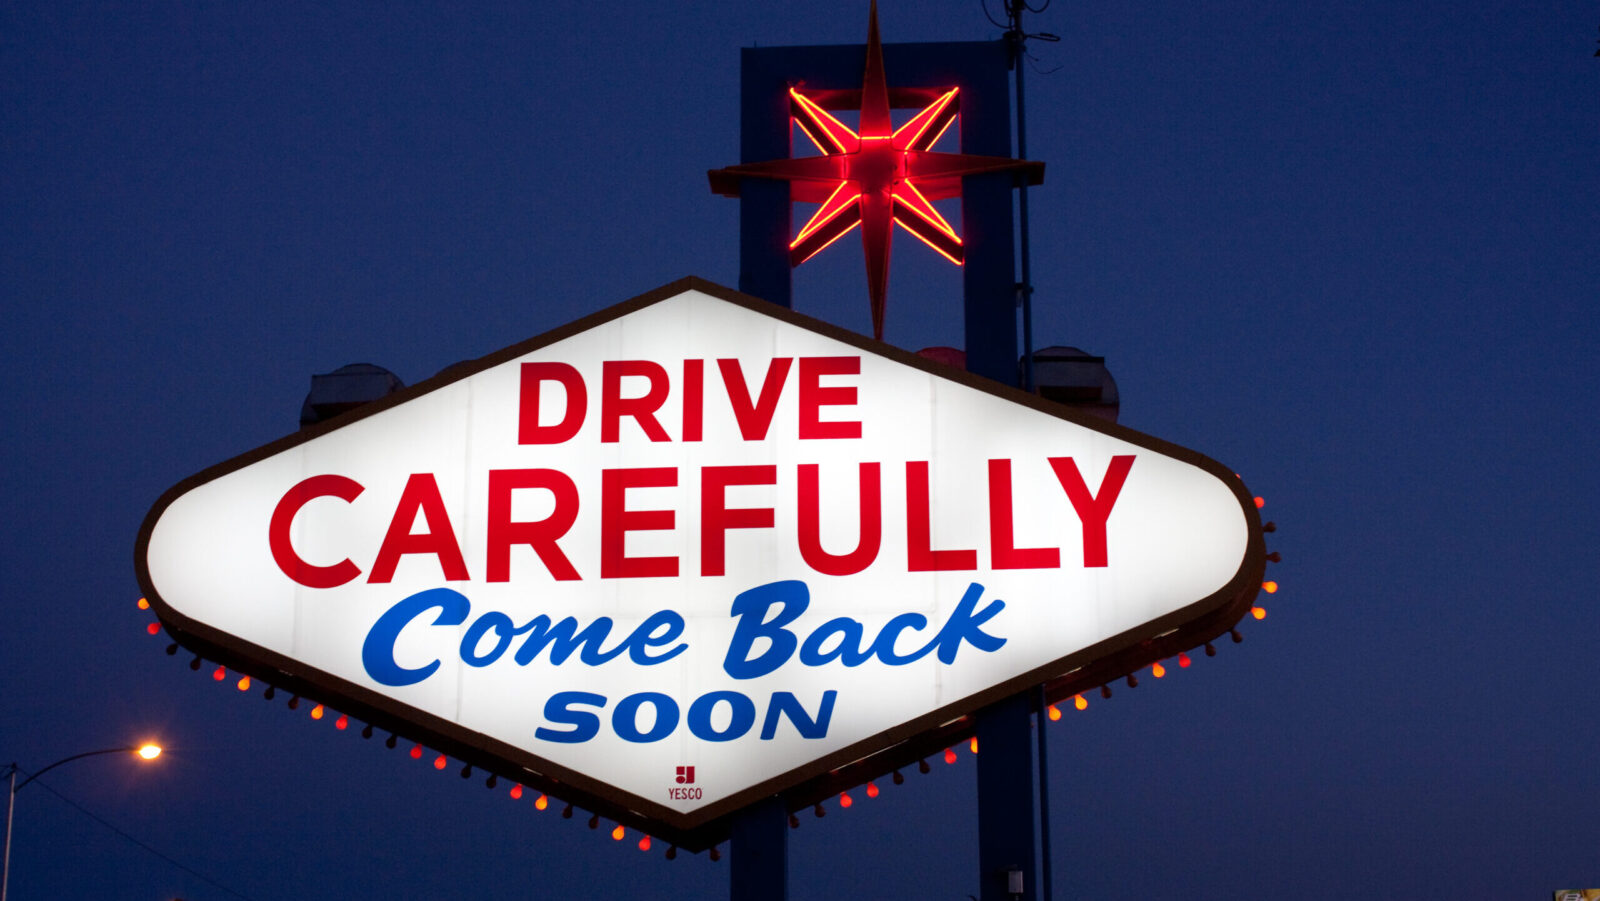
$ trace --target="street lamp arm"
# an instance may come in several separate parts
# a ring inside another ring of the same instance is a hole
[[[87,757],[116,753],[133,752],[138,750],[138,746],[123,746],[80,753],[58,760],[35,772],[12,789],[13,794],[20,790],[43,774],[54,768],[73,761]],[[17,769],[14,763],[11,768]]]

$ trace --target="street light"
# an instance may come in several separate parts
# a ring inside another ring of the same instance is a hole
[[[5,901],[9,879],[9,862],[14,804],[16,793],[46,772],[64,764],[88,757],[120,753],[131,753],[145,761],[155,760],[162,752],[161,746],[150,741],[142,744],[89,751],[69,756],[56,761],[30,775],[19,784],[16,779],[19,769],[15,762],[8,765],[6,774],[9,779],[3,861],[0,871],[0,901]]]

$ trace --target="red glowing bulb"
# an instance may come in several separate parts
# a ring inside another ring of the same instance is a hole
[[[514,800],[517,800],[521,798],[523,794],[523,787],[519,784],[514,784],[509,793],[510,797]]]
[[[147,625],[146,630],[149,635],[157,635],[160,630],[160,625],[156,622],[152,622]]]
[[[448,763],[447,757],[443,754],[439,754],[433,763],[433,765],[436,770],[441,770],[445,769]]]
[[[341,715],[335,723],[335,728],[339,730],[345,730],[348,726],[348,717],[345,715]]]
[[[957,762],[957,756],[953,748],[947,748],[944,754],[944,759],[947,764],[953,764]]]
[[[866,787],[866,793],[869,798],[875,798],[879,795],[880,790],[874,782],[869,781]]]
[[[638,846],[641,851],[649,851],[651,846],[651,840],[650,836],[646,835],[639,840]]]
[[[422,755],[422,747],[419,745],[415,745],[410,752],[410,756],[414,759],[421,759]]]
[[[1192,662],[1191,658],[1185,653],[1180,653],[1178,660],[1180,668],[1186,668],[1190,666]]]
[[[213,679],[216,681],[223,681],[226,677],[226,671],[224,667],[219,665],[213,672]]]
[[[840,793],[840,804],[841,808],[850,808],[853,804],[853,798],[847,793]]]

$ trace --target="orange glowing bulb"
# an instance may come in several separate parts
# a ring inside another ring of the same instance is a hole
[[[547,809],[549,802],[547,796],[542,793],[536,801],[534,805],[536,809],[542,811]]]
[[[219,665],[213,672],[213,679],[216,681],[223,681],[226,677],[226,671],[224,667]]]
[[[1278,589],[1278,584],[1274,581],[1267,581],[1262,583],[1262,589],[1269,594],[1274,594]]]
[[[1251,608],[1251,614],[1255,619],[1260,620],[1264,619],[1266,615],[1265,609],[1259,606],[1255,606]]]
[[[953,764],[957,762],[957,756],[953,748],[947,748],[944,754],[944,759],[947,764]]]
[[[346,715],[341,715],[338,719],[335,724],[336,729],[341,730],[347,729],[348,725],[348,719]]]
[[[318,720],[322,719],[325,713],[324,705],[320,704],[316,704],[310,712],[311,719]]]
[[[523,794],[523,787],[519,784],[514,784],[509,793],[510,797],[514,800],[520,799]]]
[[[875,782],[868,782],[866,789],[866,793],[869,798],[875,798],[880,794],[880,789],[876,786]]]
[[[434,761],[433,765],[436,770],[444,770],[448,763],[447,757],[441,753]]]
[[[1051,721],[1059,721],[1062,715],[1060,710],[1054,703],[1048,706],[1048,716]]]
[[[1086,709],[1088,705],[1088,701],[1080,694],[1075,696],[1074,705],[1077,709],[1081,711]]]
[[[145,760],[152,760],[158,757],[163,751],[162,747],[153,743],[145,743],[137,748],[136,752],[138,756]]]
[[[1162,663],[1156,662],[1152,667],[1152,673],[1155,678],[1162,678],[1166,674],[1166,670]]]
[[[1180,668],[1186,668],[1190,666],[1192,662],[1191,658],[1185,653],[1180,653],[1178,660]]]
[[[611,834],[613,839],[620,842],[625,836],[625,830],[623,826],[619,824],[614,829]]]
[[[159,623],[155,622],[147,624],[146,630],[148,634],[155,635],[159,633],[160,627]]]
[[[969,746],[971,753],[975,754],[978,753],[979,748],[978,744],[978,740],[975,736],[969,740]]]
[[[250,677],[245,676],[240,678],[236,684],[239,691],[245,691],[249,690],[251,683]]]
[[[143,610],[149,609],[150,605],[147,599],[143,597],[140,597],[137,602],[138,609]]]

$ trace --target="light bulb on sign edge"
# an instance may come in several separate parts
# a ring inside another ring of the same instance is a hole
[[[880,790],[873,781],[868,781],[866,788],[866,795],[870,798],[875,798],[880,794]]]
[[[798,829],[800,825],[800,821],[797,815],[790,813],[788,819],[790,829]]]
[[[419,743],[413,747],[410,752],[410,755],[413,759],[420,760],[424,751]]]
[[[895,785],[902,785],[904,782],[904,775],[898,770],[893,771],[892,780]]]
[[[448,758],[443,754],[439,754],[433,763],[434,768],[441,771],[445,769],[448,764]]]
[[[1109,684],[1103,684],[1101,687],[1101,694],[1103,699],[1109,700],[1112,696],[1112,692]]]
[[[970,739],[969,744],[970,752],[973,754],[977,754],[979,750],[979,745],[977,737],[975,736]]]
[[[720,861],[721,855],[717,846],[713,846],[710,850],[709,855],[711,861],[715,862]]]
[[[587,824],[589,829],[593,830],[597,830],[599,825],[599,818],[598,814],[593,814]]]
[[[216,681],[223,681],[226,677],[226,668],[220,665],[213,671],[212,678]]]
[[[472,769],[469,763],[463,766],[462,770],[460,772],[460,777],[464,779],[469,779],[472,774]]]
[[[1051,704],[1048,708],[1048,717],[1051,722],[1059,721],[1062,715],[1057,705]]]
[[[235,685],[239,691],[248,691],[251,685],[251,681],[249,676],[242,676]]]
[[[1127,683],[1130,688],[1136,688],[1139,684],[1136,674],[1130,673],[1126,679]]]
[[[188,667],[193,671],[198,671],[202,665],[202,660],[198,655],[191,660]]]
[[[153,622],[148,624],[146,628],[147,634],[154,636],[159,634],[160,630],[160,624],[157,622]]]
[[[1234,643],[1242,643],[1244,637],[1235,629],[1230,629],[1230,635]]]
[[[620,841],[625,837],[625,828],[619,823],[611,833],[613,840]]]
[[[1081,711],[1086,709],[1088,705],[1087,699],[1080,693],[1074,697],[1074,704],[1075,708]]]
[[[675,860],[677,855],[677,850],[675,845],[671,845],[665,855],[666,859],[671,860]]]
[[[1166,675],[1166,670],[1163,664],[1158,661],[1152,665],[1152,675],[1156,678],[1162,678]]]
[[[1180,668],[1187,668],[1193,663],[1187,653],[1180,653],[1178,660]]]
[[[509,796],[514,800],[519,800],[523,794],[523,786],[520,784],[514,784],[509,792]]]
[[[348,728],[348,719],[346,715],[342,715],[335,721],[335,728],[342,731]]]
[[[820,802],[814,805],[813,812],[814,816],[819,819],[825,817],[826,813]]]
[[[498,778],[497,774],[491,773],[485,783],[485,787],[492,790],[498,786]]]
[[[839,801],[841,808],[847,809],[853,805],[853,798],[846,792],[842,792],[839,797]]]
[[[1278,589],[1278,582],[1268,580],[1262,583],[1262,590],[1269,594],[1275,594]]]
[[[149,610],[150,605],[147,599],[143,597],[140,597],[137,602],[138,609],[143,610]]]
[[[1214,646],[1211,642],[1207,642],[1204,644],[1206,656],[1213,657],[1216,655],[1216,650]]]
[[[310,712],[310,717],[315,720],[321,720],[325,714],[325,706],[319,703],[314,706]]]
[[[541,794],[534,804],[535,808],[540,811],[547,809],[549,802],[547,795]]]
[[[947,748],[944,753],[944,761],[948,764],[955,764],[957,761],[957,756],[953,749],[954,748]]]
[[[1263,607],[1257,606],[1251,607],[1251,614],[1257,621],[1264,619],[1266,616],[1266,611]]]
[[[648,835],[644,835],[640,840],[638,844],[639,850],[648,852],[651,847],[651,837]]]
[[[168,645],[165,651],[168,656],[175,656],[179,646],[176,642],[173,642]]]

